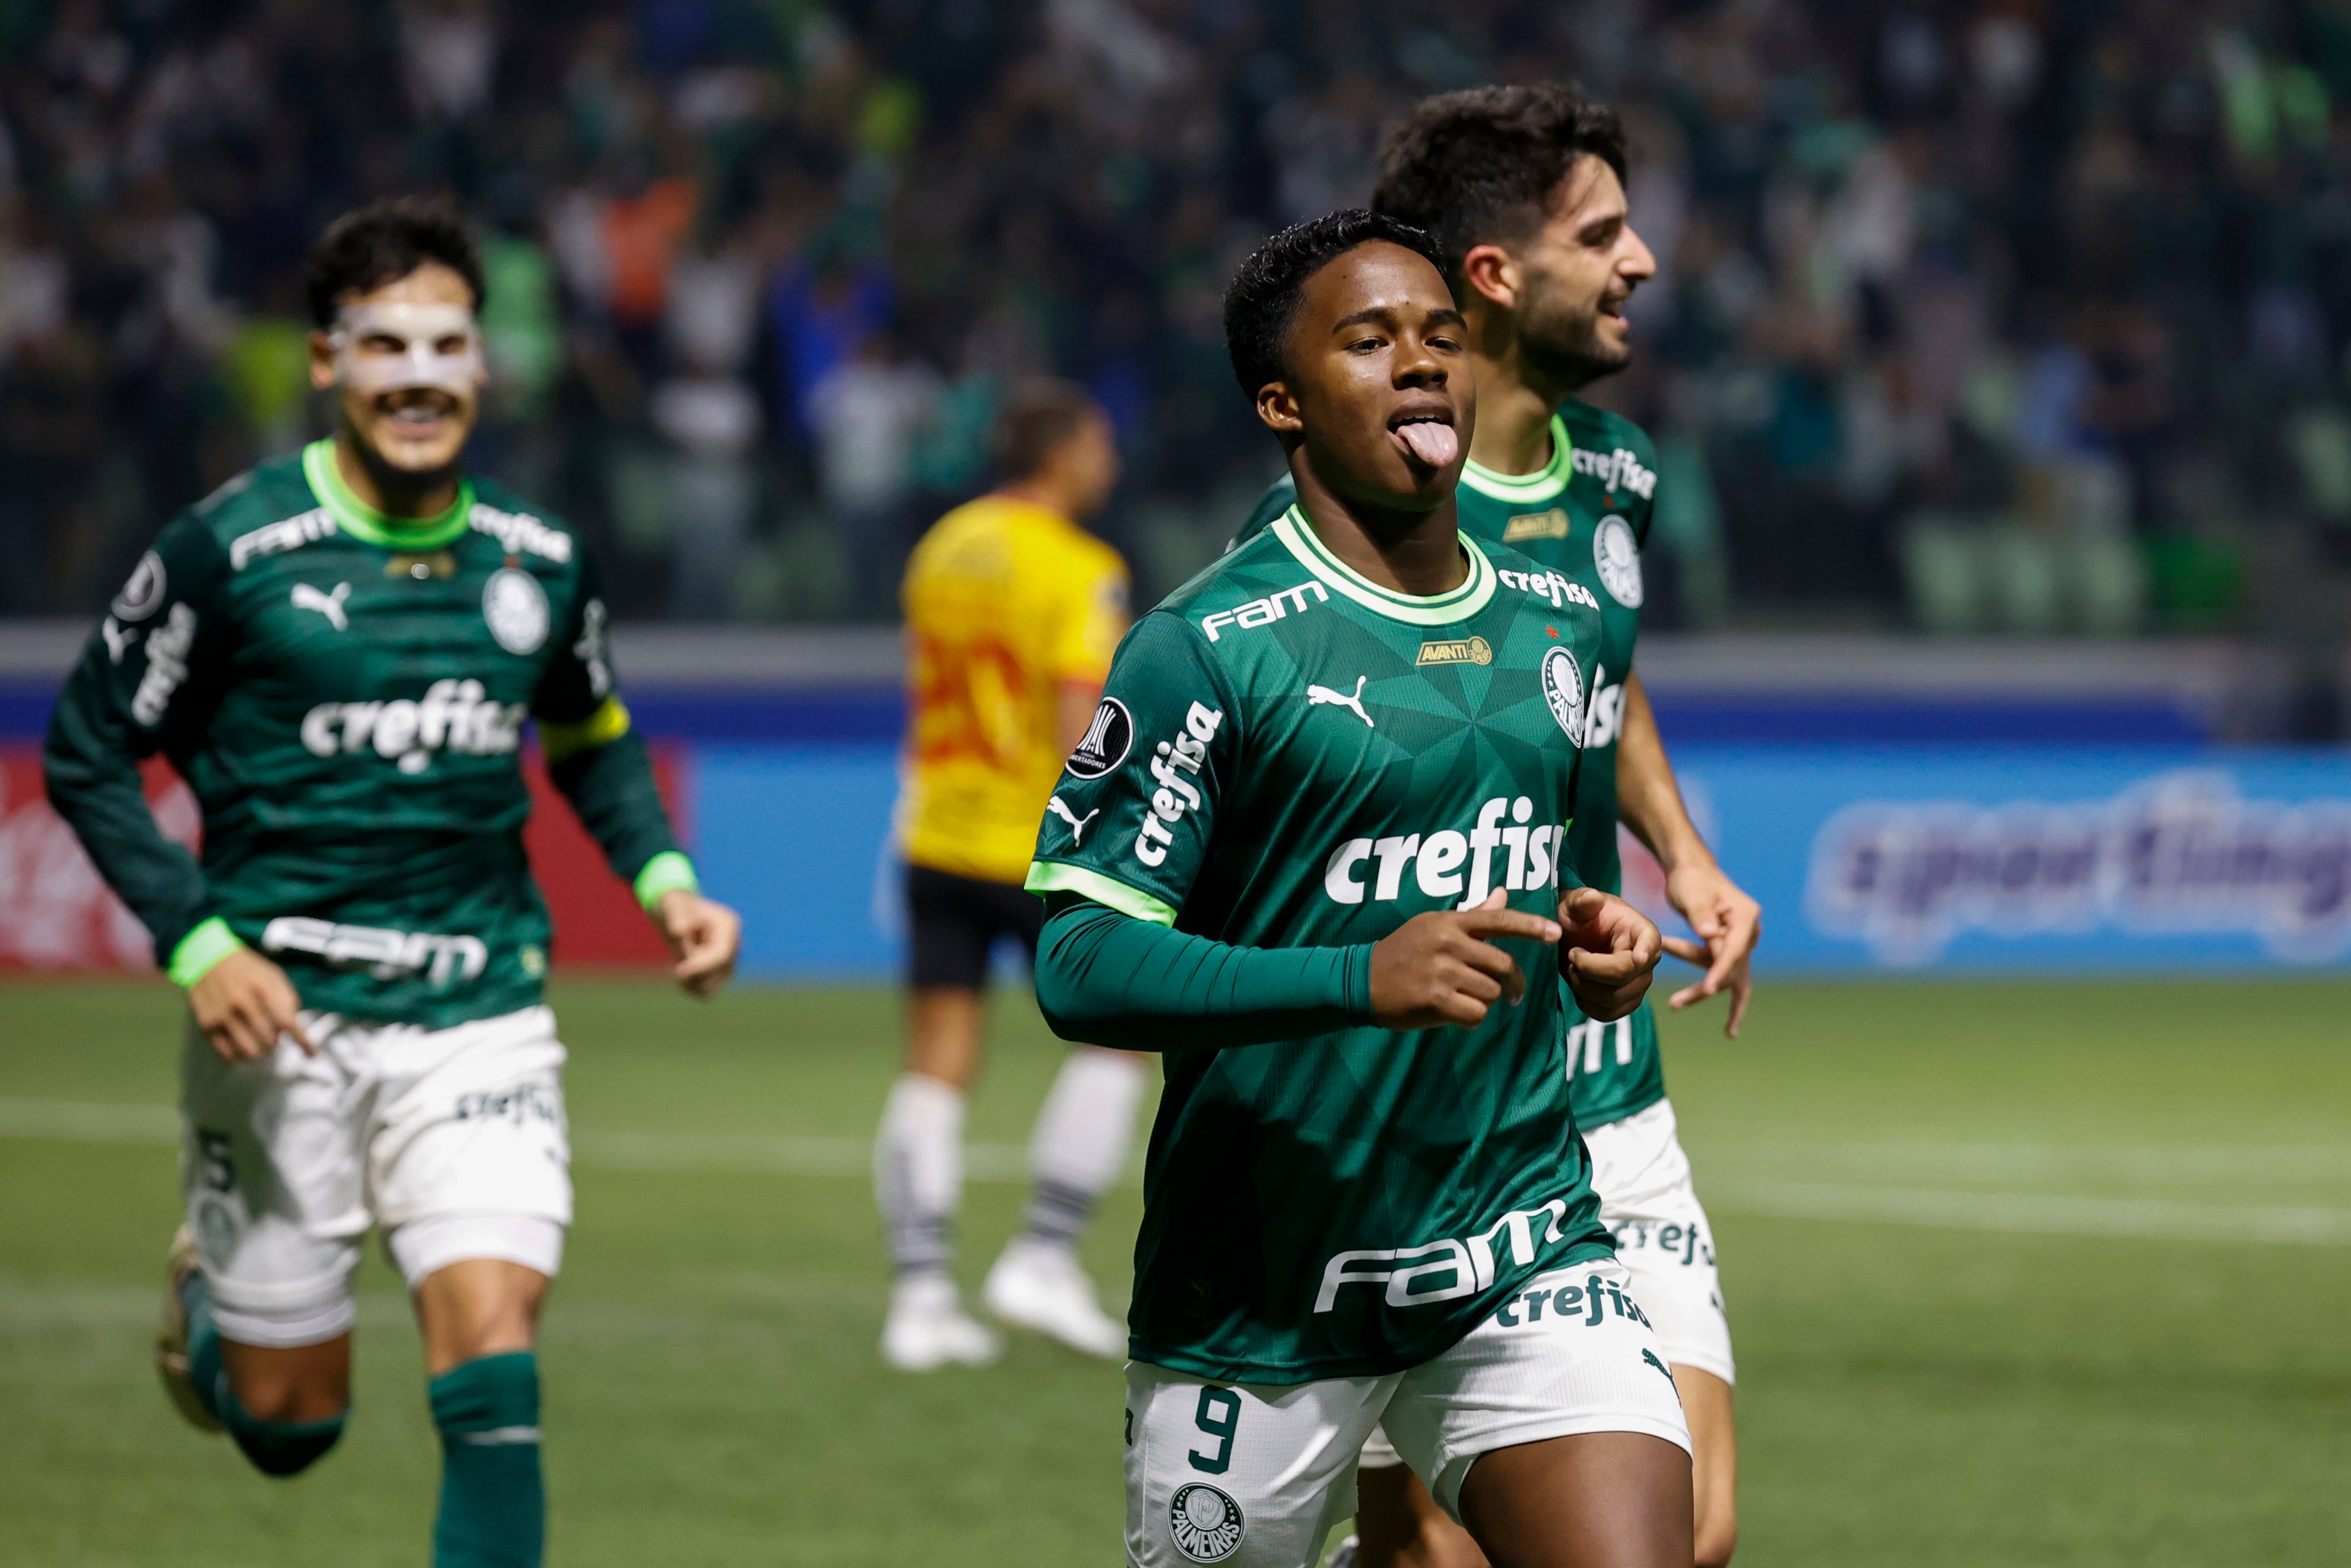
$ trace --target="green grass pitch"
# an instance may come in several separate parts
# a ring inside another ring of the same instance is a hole
[[[2274,984],[1770,987],[1742,1043],[1720,1041],[1717,1016],[1667,1021],[1669,1082],[1720,1239],[1740,1363],[1743,1565],[2320,1565],[2351,1559],[2351,985]],[[894,1002],[885,992],[749,990],[699,1008],[647,983],[570,981],[554,995],[569,1043],[580,1214],[543,1348],[555,1564],[1104,1565],[1119,1558],[1119,1372],[1021,1337],[998,1368],[910,1378],[883,1371],[873,1354],[886,1281],[861,1150],[893,1068]],[[403,1566],[422,1562],[437,1465],[413,1337],[393,1275],[372,1256],[364,1275],[356,1412],[342,1448],[301,1480],[274,1484],[169,1416],[145,1360],[161,1256],[176,1215],[171,1125],[177,998],[159,984],[36,982],[0,988],[0,1555],[9,1564]],[[976,1103],[962,1273],[973,1286],[1019,1213],[1018,1149],[1059,1054],[1026,1002],[999,1004],[992,1073]],[[1140,1194],[1117,1191],[1087,1248],[1096,1275],[1119,1295]]]

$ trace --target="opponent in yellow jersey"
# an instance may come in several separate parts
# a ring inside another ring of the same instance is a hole
[[[1127,624],[1127,573],[1117,553],[1061,512],[1020,495],[998,492],[947,513],[913,553],[903,595],[908,635],[910,723],[903,833],[908,863],[1017,887],[1027,874],[1039,822],[1071,742],[1062,733],[1064,706],[1091,717],[1115,647]]]
[[[891,1089],[876,1143],[876,1188],[897,1277],[881,1349],[887,1362],[911,1371],[994,1359],[997,1335],[965,1313],[949,1273],[951,1225],[959,1204],[964,1100],[979,1066],[983,991],[991,947],[1009,937],[1035,955],[1043,905],[1021,887],[1057,779],[1093,720],[1113,653],[1126,626],[1127,571],[1116,552],[1080,526],[1107,501],[1120,471],[1111,423],[1081,389],[1042,382],[1014,393],[997,431],[1000,488],[945,516],[915,548],[903,589],[909,644],[910,716],[900,817],[909,930],[909,1003],[905,1070]],[[1102,1312],[1073,1249],[1101,1193],[1124,1166],[1144,1081],[1140,1058],[1082,1047],[1069,1057],[1041,1112],[1029,1149],[1035,1187],[1024,1226],[989,1271],[983,1298],[997,1316],[1105,1358],[1125,1354],[1124,1327]]]

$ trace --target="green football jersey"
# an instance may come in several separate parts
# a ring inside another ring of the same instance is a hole
[[[1604,639],[1592,681],[1595,688],[1567,850],[1583,884],[1621,894],[1622,869],[1617,839],[1616,747],[1624,712],[1625,675],[1632,670],[1644,590],[1640,555],[1650,524],[1656,478],[1656,455],[1645,433],[1618,415],[1571,399],[1553,419],[1552,460],[1536,474],[1507,476],[1468,461],[1456,493],[1463,532],[1511,547],[1591,592],[1601,606]],[[1646,1001],[1627,1019],[1606,1025],[1589,1023],[1568,995],[1569,1061],[1577,1120],[1584,1127],[1601,1125],[1645,1109],[1666,1095],[1655,1016]],[[1265,491],[1235,542],[1249,539],[1295,503],[1294,483],[1286,475]]]
[[[168,524],[98,631],[61,695],[48,745],[52,792],[111,882],[156,936],[160,956],[214,920],[285,967],[308,1008],[434,1028],[515,1010],[539,999],[550,922],[528,871],[521,833],[531,802],[517,755],[527,719],[578,747],[608,747],[627,734],[605,649],[604,613],[592,565],[573,533],[489,482],[466,483],[451,511],[427,522],[392,520],[364,506],[335,472],[331,442],[245,474]],[[203,810],[201,871],[101,796],[132,758],[160,750],[183,774]],[[583,810],[626,876],[675,848],[647,778],[620,779],[598,812]]]
[[[1076,892],[1112,908],[1219,942],[1259,948],[1340,947],[1376,942],[1421,911],[1466,907],[1502,889],[1515,907],[1552,915],[1601,628],[1600,610],[1580,584],[1558,585],[1517,551],[1463,538],[1470,575],[1454,592],[1421,599],[1379,588],[1339,562],[1295,508],[1181,588],[1133,628],[1118,651],[1094,724],[1071,758],[1040,831],[1031,890]],[[1567,1096],[1554,948],[1511,943],[1532,982],[1522,1004],[1496,1006],[1478,1028],[1403,1032],[1365,1026],[1288,1042],[1172,1051],[1150,1150],[1131,1328],[1138,1359],[1208,1377],[1274,1384],[1387,1373],[1437,1355],[1539,1271],[1609,1253]]]

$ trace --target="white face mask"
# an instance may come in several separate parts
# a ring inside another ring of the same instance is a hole
[[[486,376],[478,326],[470,308],[447,304],[365,303],[344,307],[328,338],[340,383],[371,397],[417,389],[439,390],[461,397],[479,390]]]

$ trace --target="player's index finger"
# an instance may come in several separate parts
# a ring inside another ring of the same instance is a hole
[[[1480,907],[1461,913],[1461,927],[1466,934],[1481,938],[1493,936],[1517,936],[1554,944],[1560,939],[1561,929],[1557,923],[1530,913],[1502,908],[1488,909]]]

